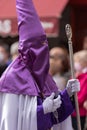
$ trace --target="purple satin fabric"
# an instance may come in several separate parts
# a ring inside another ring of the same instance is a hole
[[[45,33],[42,27],[39,19],[33,4],[32,0],[16,0],[16,5],[18,18],[18,22],[19,40],[19,56],[8,68],[3,75],[0,80],[0,91],[3,92],[19,94],[38,95],[40,92],[44,94],[45,95],[49,95],[53,92],[57,91],[57,88],[51,76],[50,77],[48,73],[49,67],[49,50]]]
[[[43,130],[47,130],[51,128],[54,124],[57,124],[57,121],[53,113],[44,114],[42,105],[40,104],[42,104],[42,100],[39,98],[38,99],[37,115],[37,124],[38,130],[42,130],[43,127]],[[66,90],[65,90],[61,93],[60,93],[62,101],[62,103],[61,107],[57,109],[58,115],[58,123],[62,122],[63,121],[71,114],[72,114],[72,113],[74,109],[74,108],[70,99],[68,95]]]

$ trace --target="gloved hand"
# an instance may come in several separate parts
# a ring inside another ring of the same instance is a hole
[[[70,80],[69,80],[67,84],[66,89],[70,97],[75,93],[73,92],[79,92],[80,90],[80,83],[78,79],[72,79]]]
[[[44,100],[43,105],[44,114],[56,111],[56,109],[60,107],[62,102],[61,99],[60,95],[55,99],[54,100],[55,94],[56,93],[52,93],[51,96],[48,97]]]

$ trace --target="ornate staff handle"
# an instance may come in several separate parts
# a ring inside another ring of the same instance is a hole
[[[74,67],[73,53],[72,39],[72,29],[70,25],[68,23],[65,27],[66,34],[68,39],[69,53],[70,57],[70,61],[71,73],[72,78],[75,78]],[[79,107],[78,102],[77,93],[74,93],[75,104],[77,119],[77,126],[78,130],[81,130],[80,115],[79,112]]]

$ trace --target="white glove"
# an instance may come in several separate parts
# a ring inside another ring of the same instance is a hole
[[[78,79],[72,79],[68,81],[66,88],[68,93],[70,97],[75,93],[73,92],[79,92],[80,90],[80,83]]]
[[[61,99],[60,95],[55,99],[54,100],[55,94],[56,93],[52,93],[51,96],[48,97],[44,100],[43,105],[44,114],[56,111],[56,109],[60,107],[62,102]]]

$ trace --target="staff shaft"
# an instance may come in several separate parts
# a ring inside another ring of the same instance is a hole
[[[75,78],[74,67],[73,53],[72,40],[70,44],[70,41],[68,41],[69,43],[68,42],[69,46],[69,50],[70,60],[71,72],[72,78]],[[81,130],[80,115],[79,112],[79,106],[78,102],[77,93],[74,93],[75,105],[77,118],[77,126],[78,130]]]

